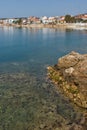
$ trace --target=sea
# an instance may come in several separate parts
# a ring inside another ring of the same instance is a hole
[[[87,30],[80,30],[60,28],[21,28],[11,27],[3,26],[5,27],[0,27],[0,130],[55,130],[60,127],[61,127],[65,124],[69,123],[73,123],[75,119],[77,119],[81,117],[83,110],[74,105],[68,98],[64,96],[62,92],[58,91],[53,83],[48,79],[47,72],[47,68],[48,66],[52,66],[58,63],[58,58],[59,58],[73,51],[83,54],[87,53]]]

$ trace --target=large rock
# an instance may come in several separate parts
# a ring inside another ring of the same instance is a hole
[[[75,66],[79,61],[83,60],[83,56],[78,53],[77,53],[73,51],[71,53],[58,59],[58,66],[61,68],[67,68]]]
[[[71,100],[79,106],[85,108],[87,108],[87,54],[82,55],[78,53],[74,52],[72,52],[67,55],[60,58],[59,57],[58,64],[53,67],[48,67],[49,72],[49,76],[64,92]]]
[[[67,81],[76,85],[76,87],[77,85],[80,90],[81,88],[82,93],[86,94],[87,97],[87,54],[85,55],[80,55],[80,54],[75,52],[71,52],[71,53],[63,57],[58,60],[58,66],[60,69],[64,77]],[[64,69],[61,69],[62,68]]]

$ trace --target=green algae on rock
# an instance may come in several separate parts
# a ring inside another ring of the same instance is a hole
[[[48,75],[49,77],[58,87],[59,88],[66,94],[69,99],[71,99],[74,103],[83,108],[87,108],[87,54],[82,55],[76,52],[72,52],[67,55],[60,58],[59,57],[58,64],[52,67],[49,66],[47,69],[48,69]]]

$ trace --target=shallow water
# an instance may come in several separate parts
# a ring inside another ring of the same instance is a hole
[[[66,98],[61,94],[63,93],[58,92],[53,84],[48,80],[47,79],[47,69],[46,71],[47,66],[56,64],[59,57],[63,56],[71,51],[76,51],[82,53],[87,53],[87,31],[82,30],[56,29],[46,29],[48,28],[39,29],[35,28],[31,29],[21,28],[5,27],[1,27],[0,30],[0,130],[42,130],[49,130],[59,128],[68,122],[74,122],[74,119],[80,118],[81,114],[81,112],[74,108],[73,107],[74,105]]]

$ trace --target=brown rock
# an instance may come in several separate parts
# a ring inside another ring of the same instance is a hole
[[[79,61],[83,59],[83,56],[78,53],[77,53],[73,51],[67,55],[62,57],[63,58],[59,58],[58,62],[58,66],[61,68],[67,68],[75,66]]]
[[[68,54],[60,58],[59,57],[58,64],[52,68],[51,66],[51,68],[49,67],[50,72],[52,71],[52,73],[50,73],[51,80],[52,79],[54,82],[55,80],[57,84],[61,87],[68,97],[78,105],[81,107],[86,108],[87,108],[87,54],[82,55],[76,52],[72,52]],[[61,82],[59,82],[59,77],[62,78]],[[72,96],[73,98],[73,99],[71,98]]]

